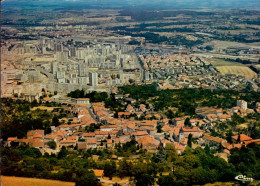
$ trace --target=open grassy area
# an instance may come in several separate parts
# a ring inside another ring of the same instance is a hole
[[[240,63],[229,61],[227,61],[224,59],[210,58],[212,59],[208,59],[208,63],[209,62],[214,66],[215,66],[218,71],[222,74],[224,75],[227,74],[234,74],[239,76],[240,75],[250,79],[258,76],[257,75],[257,74],[248,67],[245,65]]]
[[[258,76],[257,75],[257,74],[248,67],[244,66],[218,66],[216,67],[220,72],[222,74],[231,74],[240,75],[250,79]]]
[[[39,107],[34,107],[30,110],[37,110],[38,109],[43,110],[52,111],[56,108],[61,108],[59,107],[53,107],[41,106],[37,106]]]
[[[211,58],[206,60],[216,67],[223,66],[246,66],[240,63],[229,61],[227,61],[224,59]]]
[[[56,186],[60,185],[65,186],[75,186],[75,183],[71,182],[67,182],[54,180],[43,179],[33,178],[17,177],[9,176],[1,176],[1,185],[4,186]]]

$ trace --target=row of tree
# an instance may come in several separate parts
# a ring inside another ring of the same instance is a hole
[[[104,176],[110,177],[117,176],[121,178],[125,177],[129,177],[134,181],[136,185],[154,185],[155,182],[161,186],[172,185],[198,185],[220,181],[234,181],[234,177],[239,174],[243,174],[254,179],[260,179],[260,160],[259,156],[260,145],[254,144],[238,149],[231,150],[231,154],[229,159],[229,163],[223,159],[213,155],[208,151],[198,148],[193,150],[188,147],[180,157],[173,146],[168,144],[165,148],[159,148],[157,153],[150,153],[146,152],[137,158],[125,158],[121,160],[113,160],[109,158],[115,151],[90,149],[86,151],[68,151],[64,146],[57,155],[52,154],[50,155],[46,153],[42,156],[39,150],[28,146],[9,147],[2,147],[2,174],[12,176],[36,177],[40,178],[53,179],[76,182],[76,185],[99,185],[98,180],[91,169],[100,169],[104,170]],[[94,161],[92,157],[95,154],[104,155],[108,156],[105,161]]]

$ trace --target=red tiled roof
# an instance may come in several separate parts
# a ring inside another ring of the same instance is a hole
[[[244,134],[240,134],[240,141],[247,141],[252,140],[252,138]],[[234,136],[232,138],[236,140],[237,142],[238,138],[239,135]]]
[[[133,129],[135,128],[135,124],[133,123],[129,123],[127,126],[128,128]]]
[[[63,140],[59,143],[76,143],[76,140]]]
[[[253,139],[255,140],[245,141],[246,146],[247,145],[251,143],[255,143],[259,144],[260,143],[260,139]]]
[[[44,147],[44,143],[43,140],[37,139],[33,139],[32,141],[31,139],[32,146],[36,148],[37,147]]]
[[[90,139],[92,140],[88,140],[87,143],[88,144],[96,144],[96,140],[94,139]]]
[[[183,128],[183,131],[186,132],[202,132],[202,130],[197,127],[192,127],[194,128]]]
[[[184,118],[174,118],[175,121],[180,121],[184,120]]]
[[[217,137],[209,136],[210,135],[206,135],[202,138],[210,141],[218,142],[216,143],[221,143],[227,140]]]
[[[181,151],[182,153],[185,149],[185,146],[184,146],[179,143],[175,142],[174,145],[175,149]]]
[[[51,98],[50,97],[46,97],[42,99],[45,101],[51,101]]]
[[[95,137],[95,133],[83,133],[83,137]]]
[[[153,137],[149,136],[145,136],[136,141],[138,142],[138,143],[143,145],[145,147],[149,147],[147,146],[152,147],[158,147],[159,143],[159,141],[155,140]]]
[[[242,144],[234,144],[230,145],[226,148],[229,150],[233,149],[234,148],[239,148],[239,150],[242,146]]]
[[[8,137],[7,141],[13,141],[17,139],[17,137]]]
[[[147,135],[149,134],[145,131],[138,131],[133,133],[130,135],[138,136],[142,136]]]

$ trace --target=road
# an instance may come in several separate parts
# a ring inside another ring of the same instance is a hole
[[[96,122],[100,122],[96,119],[96,115],[95,115],[90,107],[86,107],[89,112],[90,115]]]

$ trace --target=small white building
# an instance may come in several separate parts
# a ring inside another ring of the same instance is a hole
[[[89,100],[89,98],[79,98],[76,100],[77,104],[85,104],[86,105],[90,103]]]

